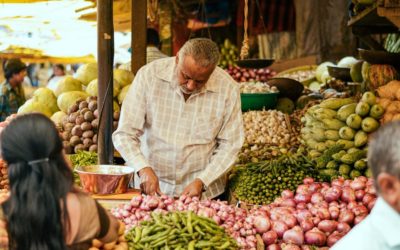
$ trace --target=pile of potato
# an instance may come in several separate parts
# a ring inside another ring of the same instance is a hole
[[[104,244],[104,243],[97,239],[92,240],[92,247],[88,249],[90,250],[128,250],[128,244],[126,240],[124,235],[125,231],[125,225],[123,222],[119,221],[118,239],[115,241],[108,243]]]
[[[65,116],[62,123],[61,134],[66,152],[68,154],[76,153],[82,150],[84,151],[97,152],[97,135],[99,123],[99,114],[97,101],[97,97],[90,96],[84,100],[79,100],[69,108],[67,116]],[[119,110],[115,110],[113,116],[114,121],[113,124],[114,131],[118,126],[119,114]]]
[[[9,189],[9,185],[8,174],[7,166],[6,162],[2,159],[0,159],[0,189],[4,189],[8,190]]]

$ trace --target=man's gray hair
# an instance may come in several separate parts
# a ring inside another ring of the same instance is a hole
[[[370,142],[368,149],[368,164],[372,171],[374,178],[376,188],[377,186],[377,182],[376,178],[380,173],[385,172],[398,178],[400,178],[400,121],[397,121],[386,124],[373,134],[372,140]]]
[[[181,63],[185,56],[191,56],[196,62],[196,64],[202,67],[208,67],[212,66],[215,67],[218,63],[220,55],[219,49],[216,43],[209,39],[205,38],[194,38],[196,39],[191,39],[186,42],[179,51],[178,54]]]

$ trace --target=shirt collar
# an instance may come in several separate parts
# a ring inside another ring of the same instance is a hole
[[[163,61],[163,65],[157,65],[165,68],[164,69],[164,70],[157,71],[157,72],[156,76],[161,79],[165,81],[170,83],[172,87],[177,87],[176,72],[176,68],[175,57],[173,57],[168,60]],[[217,71],[220,70],[217,66],[216,68],[211,75],[205,86],[200,92],[218,92],[219,90],[217,82],[218,80],[218,75]],[[161,64],[161,60],[159,60],[156,63],[160,62]]]
[[[379,197],[371,213],[371,221],[374,226],[379,230],[387,243],[391,247],[400,246],[399,227],[400,229],[400,214],[389,205],[383,198]]]

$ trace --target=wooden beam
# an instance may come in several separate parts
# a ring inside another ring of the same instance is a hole
[[[114,44],[113,13],[113,0],[98,0],[97,8],[98,52],[98,101],[99,117],[98,140],[98,159],[100,164],[113,164],[113,153],[114,151],[112,142],[113,122],[113,66]]]
[[[132,6],[132,13],[131,11],[132,16],[131,21],[132,28],[131,29],[131,44],[132,48],[131,55],[131,71],[135,74],[142,66],[146,64],[146,40],[147,18],[147,0],[131,0]]]

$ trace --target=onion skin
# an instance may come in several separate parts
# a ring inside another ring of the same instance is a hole
[[[365,191],[363,190],[358,190],[355,192],[356,200],[358,201],[362,201],[365,194]]]
[[[338,221],[340,222],[344,222],[350,225],[352,225],[354,221],[354,219],[355,217],[353,212],[349,210],[343,210],[342,212],[341,210]]]
[[[318,229],[317,228],[313,228],[313,229],[305,233],[305,243],[308,244],[318,246],[325,246],[326,242],[326,235]]]
[[[337,228],[338,222],[333,220],[322,220],[318,225],[318,229],[326,233],[330,233],[334,232]]]
[[[337,226],[337,231],[340,233],[344,233],[344,234],[348,233],[351,229],[350,225],[344,222],[339,222]]]
[[[272,230],[276,232],[279,238],[282,238],[284,233],[289,229],[287,225],[284,222],[280,221],[274,221],[272,224]]]
[[[355,201],[356,199],[355,195],[355,191],[349,187],[344,187],[342,191],[342,193],[341,197],[342,201],[347,202]]]
[[[314,183],[314,179],[310,177],[306,177],[305,179],[304,177],[303,183],[307,185]]]
[[[345,234],[337,232],[333,232],[332,234],[328,236],[327,241],[327,243],[328,247],[332,247],[335,243],[341,239]]]
[[[281,244],[281,246],[282,250],[300,250],[302,249],[298,246],[293,244],[286,244],[285,243]]]
[[[296,226],[291,229],[286,231],[283,236],[283,241],[286,243],[290,243],[298,245],[302,245],[304,242],[304,237],[302,229],[298,226]]]
[[[318,204],[324,200],[324,198],[322,194],[320,193],[314,193],[313,195],[312,193],[311,199],[311,203],[314,204]]]
[[[369,206],[368,205],[374,198],[376,198],[376,196],[368,193],[366,193],[363,198],[362,201],[365,206]]]
[[[354,220],[354,225],[356,225],[363,221],[367,216],[368,215],[359,215],[361,216],[356,216]]]
[[[330,206],[328,209],[330,214],[331,219],[335,219],[334,220],[338,219],[340,212],[339,207],[334,206]]]
[[[324,196],[325,200],[325,201],[329,202],[338,201],[338,200],[342,194],[342,192],[340,188],[336,187],[330,187],[326,192]]]
[[[277,242],[278,236],[276,232],[274,231],[269,231],[267,232],[262,234],[262,237],[264,244],[268,246],[269,245],[273,244]]]
[[[269,230],[271,225],[270,220],[266,217],[265,217],[258,216],[254,218],[254,226],[256,230],[257,233],[261,234],[265,233]]]
[[[267,250],[281,250],[281,248],[279,244],[271,244],[273,245],[268,245],[266,249]]]
[[[310,230],[314,227],[314,224],[311,218],[307,218],[309,219],[306,219],[300,222],[300,226],[304,232],[306,232]]]
[[[309,194],[296,194],[294,198],[295,202],[298,203],[309,203],[311,200],[311,195]]]
[[[282,190],[281,196],[282,198],[287,199],[293,199],[294,197],[294,193],[290,190],[284,190],[283,192]]]

